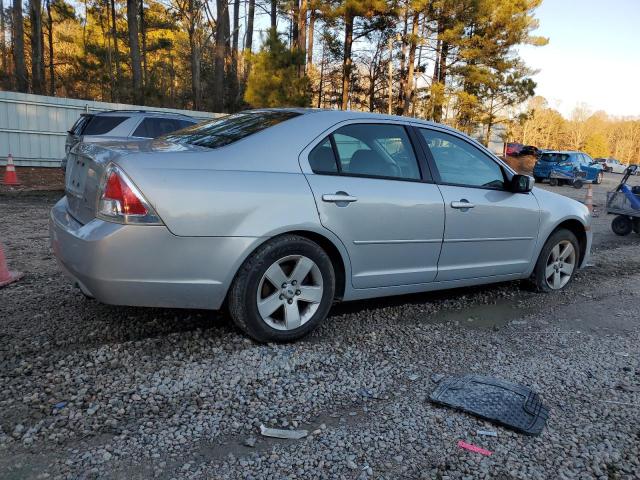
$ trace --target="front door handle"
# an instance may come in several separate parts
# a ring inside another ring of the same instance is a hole
[[[349,203],[357,201],[357,197],[351,196],[344,192],[337,192],[334,194],[326,194],[322,195],[322,199],[324,202],[339,203]]]
[[[455,201],[451,202],[451,208],[457,209],[461,209],[465,210],[468,209],[473,208],[476,206],[464,199],[463,199],[459,201]]]

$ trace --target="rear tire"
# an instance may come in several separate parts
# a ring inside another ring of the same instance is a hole
[[[603,172],[599,172],[594,182],[596,184],[601,184],[603,180],[604,174]]]
[[[572,186],[576,189],[581,189],[583,186],[583,182],[581,179],[577,179],[573,182]]]
[[[543,292],[550,292],[560,290],[566,287],[572,279],[580,263],[580,253],[579,244],[576,237],[571,231],[564,229],[560,229],[553,233],[546,242],[540,254],[533,272],[532,279],[537,290]]]
[[[559,182],[558,179],[554,178],[550,178],[549,181],[549,185],[552,186],[558,186]]]
[[[245,262],[236,275],[228,294],[228,304],[229,312],[236,325],[245,333],[259,342],[287,342],[303,337],[314,329],[326,318],[333,302],[335,290],[335,274],[331,260],[321,247],[307,238],[295,235],[282,235],[271,240],[258,248]]]
[[[631,220],[629,217],[622,215],[617,215],[613,220],[611,224],[612,231],[617,235],[622,236],[626,236],[630,234],[633,230],[633,225]]]

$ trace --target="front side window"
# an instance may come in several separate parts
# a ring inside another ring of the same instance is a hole
[[[409,180],[417,180],[421,178],[417,160],[407,133],[403,126],[387,124],[352,124],[340,128],[312,151],[309,156],[310,166],[315,173],[333,173],[337,171],[345,175],[356,176],[367,176]]]
[[[201,146],[214,149],[230,144],[285,121],[300,115],[299,113],[287,111],[252,111],[238,113],[218,118],[180,130],[164,136],[163,139],[171,142]]]
[[[455,136],[433,130],[419,129],[424,138],[431,153],[442,182],[455,185],[500,189],[505,189],[505,180],[503,171],[500,165],[480,150],[469,143]]]

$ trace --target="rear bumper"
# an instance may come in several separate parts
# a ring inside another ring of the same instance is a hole
[[[67,275],[80,286],[85,293],[104,303],[118,305],[187,308],[219,309],[222,304],[234,275],[243,260],[259,241],[257,237],[181,237],[173,235],[165,226],[123,225],[95,219],[83,226],[67,213],[67,200],[62,198],[53,208],[50,217],[50,233],[52,249],[59,263]]]

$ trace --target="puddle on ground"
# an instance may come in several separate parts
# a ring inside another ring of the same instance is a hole
[[[513,305],[513,300],[506,300],[491,304],[484,304],[458,310],[442,310],[430,316],[429,321],[435,323],[453,323],[463,328],[476,329],[489,329],[500,328],[506,325],[512,321],[522,321],[522,319],[535,311],[534,307],[524,308]]]

